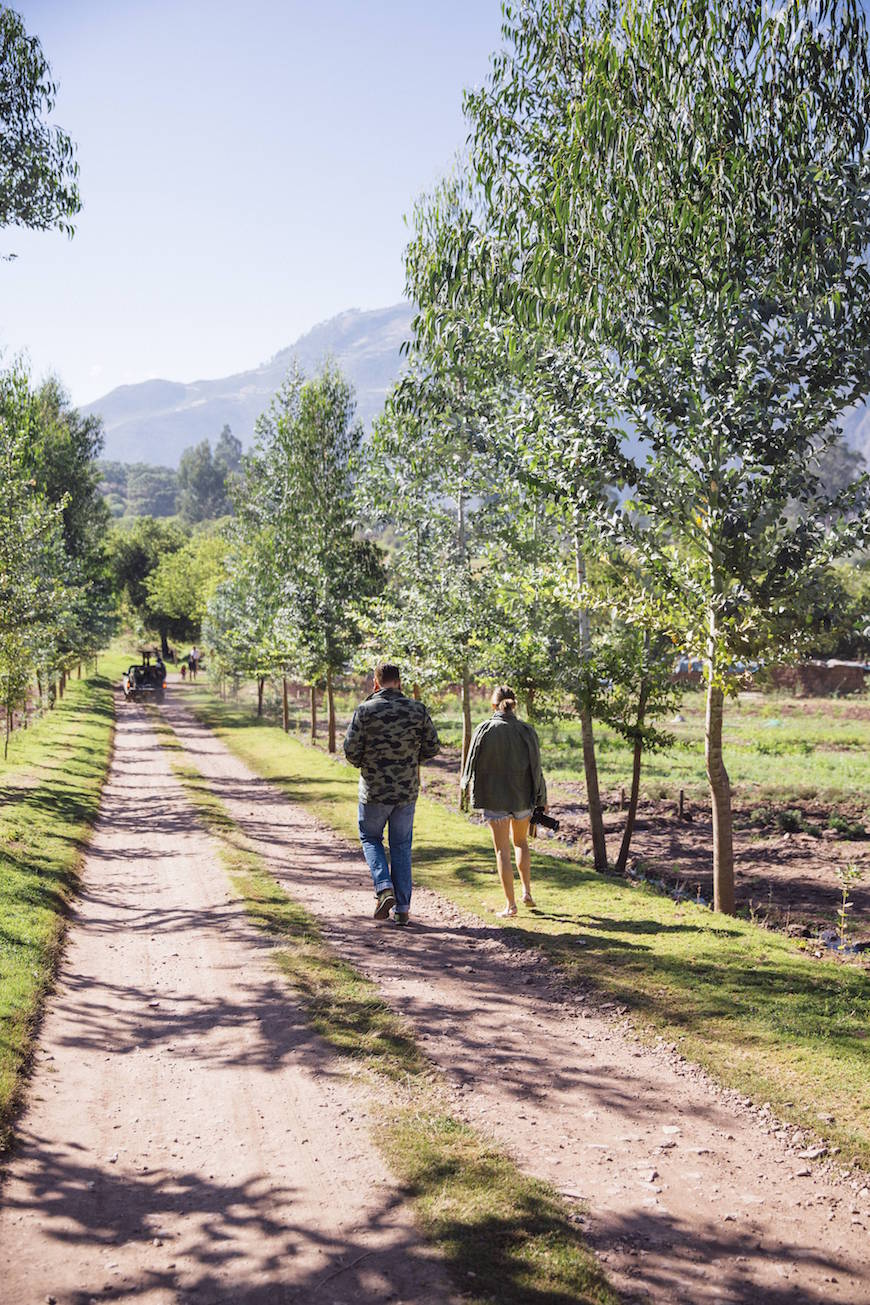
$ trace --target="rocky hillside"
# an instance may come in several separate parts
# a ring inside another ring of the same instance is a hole
[[[177,466],[181,452],[206,437],[214,441],[226,423],[248,448],[257,416],[266,408],[295,357],[304,372],[312,372],[330,355],[357,389],[358,414],[367,426],[381,409],[388,392],[402,367],[401,344],[410,336],[411,306],[404,303],[373,311],[350,310],[320,324],[258,368],[221,379],[183,383],[155,380],[119,387],[83,410],[103,416],[106,440],[103,456],[107,461]]]

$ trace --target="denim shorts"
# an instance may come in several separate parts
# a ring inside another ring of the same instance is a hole
[[[483,815],[486,821],[496,821],[510,818],[516,820],[524,820],[529,818],[532,813],[532,807],[518,812],[498,811],[488,809],[484,809]]]

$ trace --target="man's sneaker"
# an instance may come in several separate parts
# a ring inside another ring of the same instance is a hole
[[[394,919],[396,924],[402,926],[408,925],[409,921],[409,912],[405,911],[394,911]]]
[[[382,920],[388,918],[391,910],[395,904],[395,895],[392,888],[386,888],[377,893],[374,915],[375,919]]]

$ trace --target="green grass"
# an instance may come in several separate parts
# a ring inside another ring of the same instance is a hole
[[[726,702],[724,744],[725,758],[738,806],[774,798],[777,802],[818,798],[829,805],[865,808],[870,818],[870,696],[817,699],[796,699],[779,695],[750,694]],[[673,747],[645,758],[641,790],[646,797],[674,799],[681,787],[691,799],[709,802],[704,760],[704,693],[694,689],[686,694],[679,712],[685,720],[660,722],[676,738]],[[536,724],[546,759],[547,775],[557,793],[560,784],[582,781],[583,763],[579,721],[570,718]],[[598,723],[596,733],[599,776],[603,793],[612,797],[631,782],[631,752],[616,732]],[[462,723],[456,694],[441,694],[427,699],[442,741],[450,747],[460,747]],[[309,734],[307,697],[290,702],[291,733],[303,739]],[[340,723],[345,722],[360,696],[340,691],[335,698]],[[273,686],[266,695],[267,720],[280,721],[280,701]],[[485,694],[479,694],[473,705],[474,724],[490,715]],[[239,702],[253,702],[253,685],[244,683]],[[326,728],[322,712],[319,721],[321,733]]]
[[[870,1165],[870,1085],[867,1032],[870,1027],[870,981],[862,969],[834,961],[814,960],[788,939],[742,920],[717,916],[692,904],[677,903],[646,888],[592,872],[585,864],[534,852],[532,872],[538,911],[501,925],[543,951],[575,981],[628,1006],[640,1029],[675,1040],[683,1054],[705,1067],[722,1083],[770,1103],[785,1117],[815,1130],[863,1164]],[[291,799],[303,803],[340,834],[356,839],[356,771],[218,700],[201,686],[193,698],[197,712],[252,769],[279,784]],[[461,906],[479,912],[500,903],[487,831],[441,805],[421,798],[415,828],[415,878]],[[834,1115],[834,1124],[820,1122],[819,1112]]]
[[[110,755],[113,724],[112,681],[102,673],[69,681],[64,698],[32,728],[12,735],[7,763],[0,762],[0,1153],[8,1145],[12,1117],[20,1097],[42,1000],[52,980],[69,903],[77,887],[79,866],[97,810]],[[105,671],[114,675],[114,659],[100,659]]]
[[[574,1225],[569,1208],[550,1186],[521,1174],[511,1160],[464,1123],[450,1116],[442,1082],[415,1042],[409,1027],[385,1004],[374,985],[336,955],[324,941],[318,921],[280,888],[196,769],[180,755],[183,751],[166,725],[158,723],[161,740],[177,754],[172,766],[204,825],[217,841],[222,861],[253,922],[282,943],[274,960],[303,1001],[313,1028],[343,1058],[374,1079],[376,1100],[388,1095],[392,1106],[387,1118],[376,1127],[376,1140],[411,1201],[424,1235],[439,1249],[463,1295],[480,1305],[565,1305],[571,1302],[616,1305],[617,1299]]]

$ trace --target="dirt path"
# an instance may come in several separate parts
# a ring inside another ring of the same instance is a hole
[[[445,1069],[454,1085],[458,1111],[505,1143],[524,1168],[589,1201],[588,1235],[626,1299],[692,1305],[715,1302],[791,1305],[838,1301],[864,1305],[870,1302],[870,1192],[841,1179],[832,1165],[812,1164],[798,1154],[806,1142],[790,1128],[780,1136],[769,1113],[741,1104],[667,1049],[645,1050],[621,1027],[618,1013],[609,1016],[558,986],[558,981],[500,930],[424,891],[414,894],[415,925],[404,932],[370,920],[370,883],[360,855],[251,773],[183,709],[183,695],[173,695],[164,712],[197,765],[286,887],[320,917],[334,946],[377,982],[391,1004],[411,1018],[428,1053]]]
[[[423,1247],[371,1141],[358,1090],[337,1072],[331,1052],[309,1032],[287,988],[270,965],[268,944],[248,923],[204,834],[199,831],[143,709],[127,704],[119,712],[115,755],[58,983],[42,1028],[28,1105],[0,1200],[0,1300],[6,1305],[129,1299],[156,1305],[166,1302],[230,1303],[414,1301],[440,1305],[451,1298],[440,1266]]]

